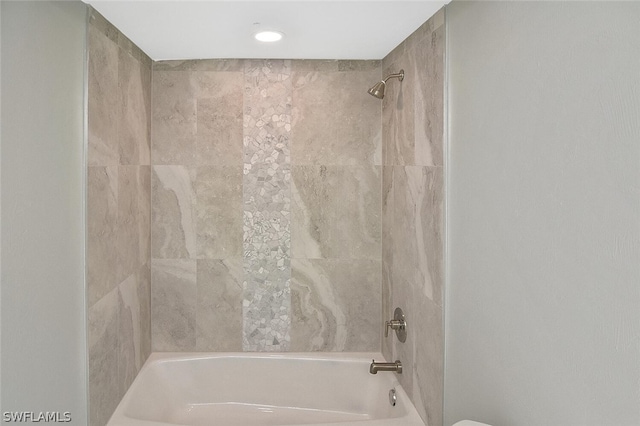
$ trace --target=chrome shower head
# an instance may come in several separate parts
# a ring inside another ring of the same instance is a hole
[[[384,97],[387,79],[388,80],[392,78],[398,78],[401,82],[404,77],[404,70],[400,70],[400,72],[398,73],[388,75],[386,78],[376,84],[368,90],[369,94],[379,99],[383,99]]]

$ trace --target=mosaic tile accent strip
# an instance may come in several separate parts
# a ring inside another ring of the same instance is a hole
[[[287,351],[290,345],[291,305],[290,283],[291,279],[290,249],[291,235],[290,229],[291,195],[290,141],[291,121],[291,60],[246,60],[245,65],[244,120],[243,227],[243,351]]]

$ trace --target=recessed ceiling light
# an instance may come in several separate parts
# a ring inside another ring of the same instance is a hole
[[[254,36],[256,40],[263,42],[275,42],[280,40],[283,38],[284,34],[280,32],[271,30],[266,30],[264,31],[256,32]]]

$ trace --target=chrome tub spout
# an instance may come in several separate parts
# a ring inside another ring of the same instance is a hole
[[[401,361],[397,360],[391,363],[383,362],[376,362],[373,359],[371,365],[370,363],[370,368],[369,372],[372,374],[376,374],[380,371],[388,371],[395,372],[402,375],[402,366]]]

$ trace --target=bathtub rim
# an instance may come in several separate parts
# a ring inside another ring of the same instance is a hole
[[[318,361],[337,361],[361,363],[368,369],[368,364],[371,360],[382,361],[389,361],[379,352],[153,352],[147,359],[123,397],[118,404],[106,426],[121,426],[138,425],[159,426],[178,425],[171,423],[159,422],[151,420],[137,419],[125,415],[126,408],[132,397],[138,382],[139,377],[154,366],[172,362],[182,362],[212,359],[232,358],[251,359],[284,359]],[[326,426],[335,426],[356,424],[364,426],[419,426],[425,425],[405,390],[400,383],[396,373],[384,373],[382,375],[392,374],[391,382],[396,391],[403,401],[403,408],[406,412],[404,417],[392,419],[380,419],[367,421],[366,425],[360,422],[352,423],[331,423]],[[396,423],[406,418],[409,423]],[[326,424],[309,424],[309,426],[323,426]]]

